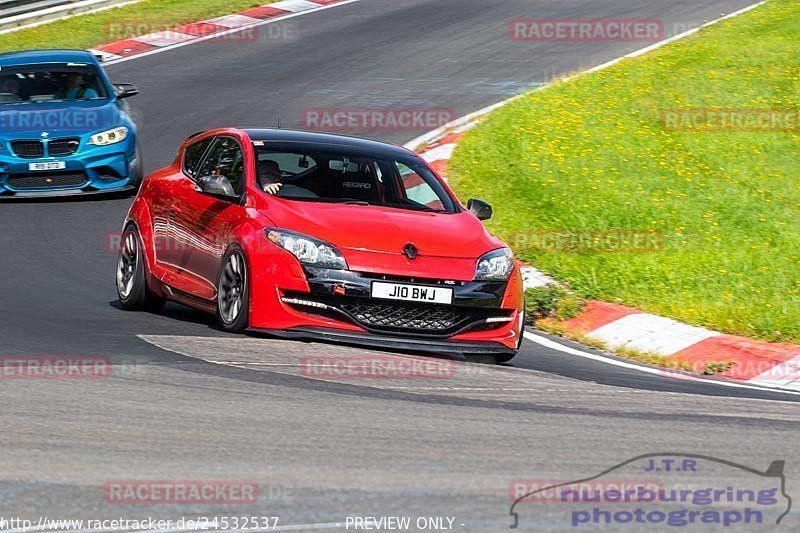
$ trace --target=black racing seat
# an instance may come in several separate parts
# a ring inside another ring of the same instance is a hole
[[[353,173],[348,173],[334,172],[329,175],[327,182],[327,195],[332,198],[350,199],[372,203],[380,203],[380,186],[377,180],[372,174],[363,172]]]

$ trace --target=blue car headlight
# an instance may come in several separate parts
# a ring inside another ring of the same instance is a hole
[[[513,252],[507,248],[502,248],[484,254],[478,261],[475,273],[475,281],[506,281],[514,270],[514,259]]]
[[[129,131],[128,127],[123,126],[118,127],[95,134],[90,137],[89,144],[100,146],[104,146],[118,143],[123,141],[127,138]]]
[[[318,267],[342,270],[347,270],[348,266],[342,254],[332,245],[309,236],[285,230],[270,228],[266,228],[266,235],[269,240],[293,254],[301,263]]]

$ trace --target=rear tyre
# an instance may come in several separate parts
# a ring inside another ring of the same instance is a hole
[[[149,290],[146,283],[147,275],[145,260],[138,232],[134,225],[129,225],[123,233],[119,249],[116,277],[116,284],[118,296],[121,306],[127,310],[144,310],[154,312],[160,312],[166,303],[165,299],[158,297]]]
[[[241,333],[249,326],[249,307],[250,303],[249,290],[249,275],[246,258],[242,249],[236,245],[232,245],[223,258],[217,290],[217,319],[223,330],[233,333]]]

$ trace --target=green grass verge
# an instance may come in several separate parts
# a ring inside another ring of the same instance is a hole
[[[0,53],[18,50],[56,48],[87,49],[112,41],[164,30],[171,27],[228,14],[269,3],[274,0],[146,0],[134,4],[53,22],[36,27],[0,35]],[[141,27],[141,31],[131,33],[137,26]],[[121,33],[119,24],[123,25]]]
[[[489,227],[515,247],[518,257],[567,282],[577,297],[622,302],[651,312],[728,332],[776,341],[800,341],[800,137],[797,132],[708,132],[670,131],[662,124],[663,110],[705,108],[800,109],[800,3],[792,0],[770,0],[766,5],[639,58],[532,93],[498,110],[463,138],[450,164],[451,182],[461,197],[479,197],[494,203],[496,218]],[[634,231],[642,241],[623,245],[603,240],[616,230]],[[545,239],[541,231],[572,234]]]

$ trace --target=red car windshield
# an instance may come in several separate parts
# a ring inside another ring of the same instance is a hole
[[[436,177],[425,165],[411,157],[401,160],[371,157],[360,154],[303,149],[281,150],[257,147],[258,161],[258,184],[262,190],[277,190],[275,196],[298,201],[365,204],[412,210],[456,213],[456,204]],[[278,187],[269,188],[273,184],[281,184]]]

